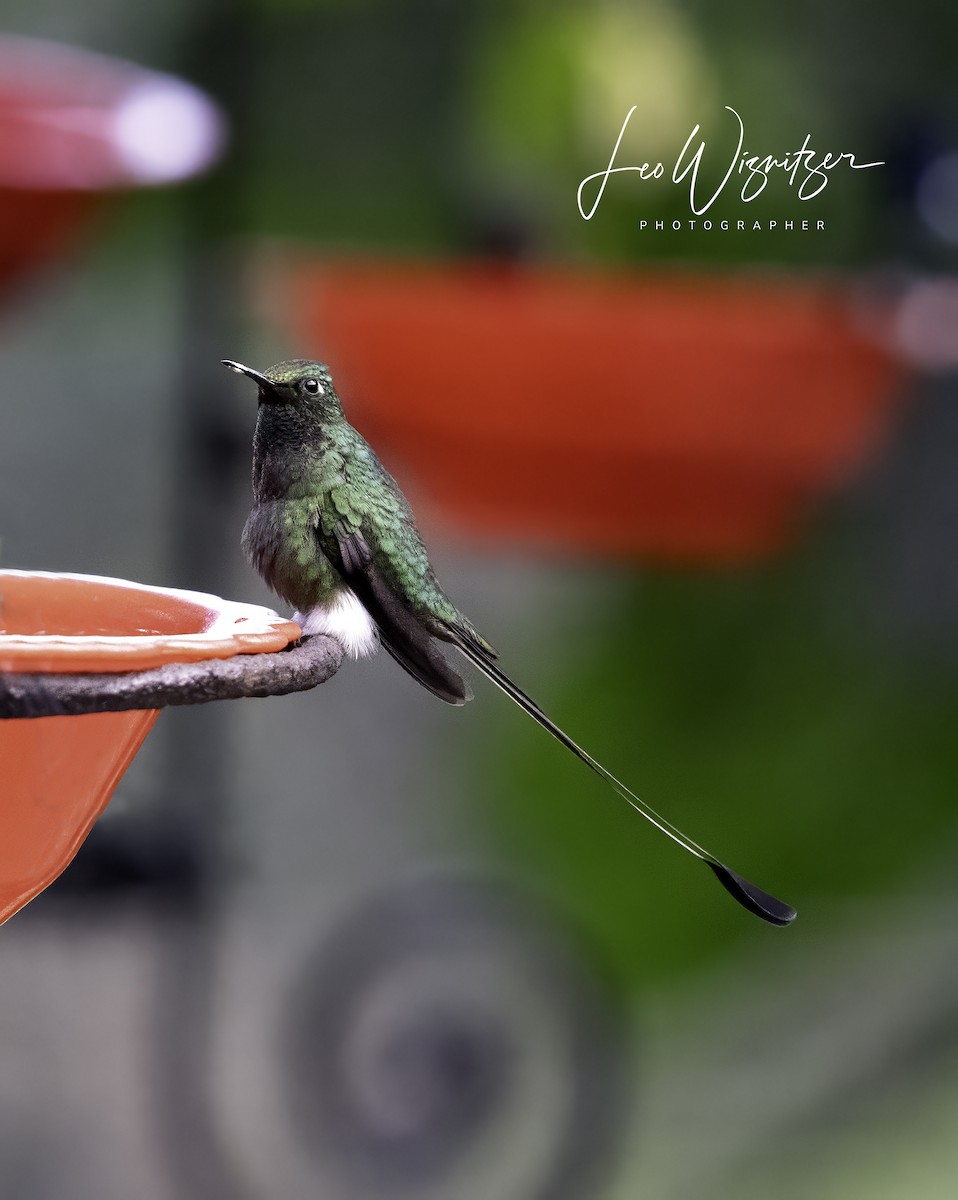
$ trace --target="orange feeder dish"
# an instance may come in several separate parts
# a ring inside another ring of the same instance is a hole
[[[405,478],[418,479],[434,504],[431,516],[472,533],[599,555],[708,564],[737,563],[775,550],[788,541],[810,499],[841,482],[880,441],[898,401],[901,370],[893,358],[854,328],[848,288],[836,283],[757,277],[643,276],[516,266],[379,264],[359,260],[282,261],[270,299],[286,298],[282,318],[305,350],[330,363],[356,423]]]
[[[56,878],[71,861],[149,731],[162,705],[295,690],[321,682],[338,667],[338,649],[326,639],[312,639],[312,648],[279,654],[300,636],[300,627],[263,607],[236,603],[205,594],[152,587],[94,576],[0,571],[0,718],[0,762],[0,921],[7,919]]]

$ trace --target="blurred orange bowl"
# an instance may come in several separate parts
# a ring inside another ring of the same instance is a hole
[[[881,442],[900,397],[900,368],[890,354],[855,330],[847,285],[781,278],[650,277],[543,268],[410,264],[281,259],[266,292],[303,353],[329,361],[351,416],[403,478],[418,480],[427,494],[427,515],[475,535],[594,554],[698,562],[736,562],[775,550],[787,542],[809,500],[843,481]]]

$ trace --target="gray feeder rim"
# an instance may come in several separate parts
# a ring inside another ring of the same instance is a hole
[[[186,663],[170,663],[157,668],[121,673],[0,673],[0,719],[29,718],[154,709],[170,706],[198,704],[219,700],[282,695],[315,688],[336,673],[344,654],[339,642],[324,634],[303,638],[292,646],[273,653],[240,654],[224,659],[211,659]]]

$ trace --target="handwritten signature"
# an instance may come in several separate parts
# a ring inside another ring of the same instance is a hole
[[[696,124],[678,155],[671,172],[671,181],[678,185],[688,179],[689,201],[692,212],[699,216],[707,212],[725,189],[733,175],[744,176],[740,192],[741,201],[748,203],[756,199],[766,187],[771,172],[781,170],[787,174],[789,187],[797,187],[798,198],[803,201],[811,200],[827,187],[830,172],[847,161],[847,167],[858,170],[881,166],[883,162],[859,163],[851,152],[820,154],[810,148],[811,135],[807,133],[800,149],[788,152],[781,158],[770,155],[758,156],[743,149],[745,142],[745,123],[736,109],[726,105],[738,126],[737,144],[720,183],[708,198],[700,196],[699,172],[706,149],[706,138],[699,139],[697,147],[692,146],[702,127]],[[595,215],[611,175],[633,171],[644,181],[664,178],[667,169],[662,162],[622,166],[615,165],[621,144],[637,106],[633,106],[627,113],[618,135],[607,168],[584,177],[578,187],[577,202],[580,215],[588,221]],[[599,181],[594,200],[587,210],[582,195],[594,181]]]

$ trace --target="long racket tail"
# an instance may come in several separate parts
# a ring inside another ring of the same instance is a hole
[[[454,643],[464,656],[516,704],[614,789],[617,794],[650,823],[690,854],[707,865],[726,890],[746,909],[767,922],[779,926],[789,925],[797,915],[794,908],[759,888],[728,867],[716,857],[684,834],[642,800],[571,738],[477,646],[464,638],[457,637]]]

